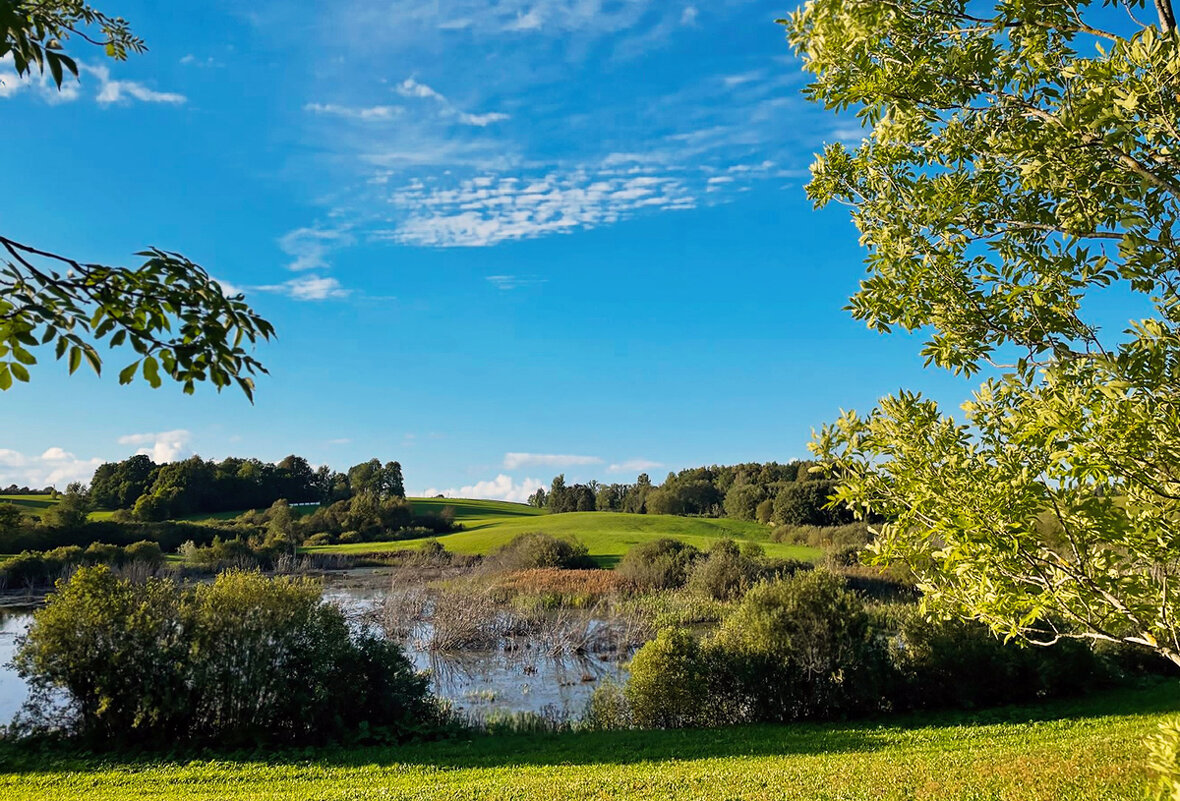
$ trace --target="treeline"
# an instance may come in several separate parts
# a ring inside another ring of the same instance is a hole
[[[785,464],[774,462],[692,468],[669,474],[662,485],[654,485],[647,473],[640,474],[634,484],[589,482],[585,484],[566,485],[564,475],[555,476],[549,490],[539,489],[530,499],[530,504],[554,512],[613,511],[631,513],[723,517],[781,525],[838,526],[854,522],[850,509],[830,507],[829,500],[837,483],[817,468],[815,462],[793,461]]]
[[[51,486],[39,489],[26,486],[19,486],[14,483],[4,488],[0,488],[0,494],[9,495],[45,495],[54,496],[58,494],[57,490]]]
[[[157,521],[191,515],[268,508],[276,501],[285,500],[291,503],[317,503],[327,505],[365,493],[381,498],[405,498],[405,491],[401,465],[395,461],[383,463],[376,458],[353,466],[345,473],[334,471],[326,465],[314,469],[304,457],[291,455],[274,465],[257,459],[229,458],[217,463],[197,456],[181,461],[156,465],[147,455],[137,455],[123,461],[103,464],[96,471],[89,487],[89,500],[95,507],[114,510],[130,510],[134,518],[143,521]]]

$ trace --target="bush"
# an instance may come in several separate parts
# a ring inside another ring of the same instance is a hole
[[[75,712],[74,732],[91,744],[156,746],[183,743],[238,747],[269,743],[292,744],[368,738],[396,739],[437,722],[437,710],[427,693],[427,679],[417,674],[394,643],[351,629],[341,609],[322,602],[319,586],[308,580],[266,579],[257,574],[229,571],[210,583],[183,590],[170,580],[152,579],[140,584],[117,578],[107,567],[81,568],[68,583],[63,582],[39,611],[15,659],[18,671],[39,689],[65,691]]]
[[[714,544],[705,558],[695,561],[685,585],[692,592],[719,600],[731,600],[744,594],[762,576],[763,568],[760,555],[744,555],[732,540],[723,540]]]
[[[600,682],[595,688],[582,715],[581,728],[596,731],[629,729],[634,723],[626,695],[626,686],[608,678]]]
[[[518,535],[487,558],[486,565],[491,569],[497,571],[510,571],[543,568],[578,569],[592,568],[594,564],[590,558],[586,546],[572,540],[558,538],[539,532]]]
[[[740,696],[735,691],[737,683],[730,671],[726,654],[721,650],[704,646],[686,629],[664,629],[636,653],[631,664],[631,672],[624,693],[633,723],[642,728],[672,728],[718,726],[743,721]]]
[[[760,719],[785,720],[840,717],[855,712],[870,712],[878,706],[889,672],[884,650],[873,635],[861,598],[846,588],[842,579],[822,569],[801,573],[787,580],[752,588],[736,611],[725,619],[716,636],[716,644],[742,662],[738,671]]]
[[[897,693],[899,705],[914,708],[972,708],[1033,701],[1041,698],[1075,694],[1110,681],[1109,671],[1085,643],[1064,640],[1051,647],[1022,646],[1016,643],[1005,643],[981,623],[958,620],[931,620],[922,615],[915,606],[909,604],[901,615],[899,636],[895,642],[893,657],[904,683]]]
[[[632,547],[624,556],[615,569],[626,579],[642,589],[670,589],[684,586],[689,569],[700,553],[696,548],[674,539],[664,538]]]

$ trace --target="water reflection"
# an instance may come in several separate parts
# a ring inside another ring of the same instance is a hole
[[[462,712],[480,719],[508,713],[531,712],[555,719],[570,719],[580,715],[598,683],[604,679],[625,680],[624,661],[619,653],[554,654],[541,637],[512,637],[494,649],[444,653],[429,649],[429,622],[411,631],[403,644],[415,668],[429,672],[432,690]],[[17,638],[31,624],[31,608],[0,608],[0,723],[10,722],[28,696],[28,687],[11,666]],[[331,582],[325,587],[325,598],[338,603],[359,623],[370,621],[388,593],[381,585]],[[592,628],[601,622],[589,621]]]
[[[12,668],[10,663],[15,654],[17,637],[25,632],[32,619],[31,610],[24,608],[0,608],[0,723],[6,723],[12,720],[27,697],[28,691],[25,683]]]

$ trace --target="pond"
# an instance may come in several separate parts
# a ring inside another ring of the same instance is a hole
[[[432,692],[451,703],[456,710],[479,721],[513,713],[532,712],[555,720],[569,720],[580,716],[596,686],[604,679],[625,680],[625,660],[620,653],[557,653],[534,637],[510,639],[494,647],[445,651],[430,648],[430,622],[418,623],[402,640],[407,654],[417,669],[430,672]],[[0,607],[0,723],[9,723],[27,698],[28,688],[10,665],[16,649],[16,638],[26,630],[32,619],[31,607]],[[376,582],[333,581],[330,577],[325,586],[325,598],[340,604],[357,622],[372,624],[388,592]],[[587,622],[592,630],[598,621],[591,620]]]

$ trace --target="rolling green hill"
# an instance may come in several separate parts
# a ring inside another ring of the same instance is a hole
[[[820,555],[817,549],[771,542],[766,527],[757,523],[736,520],[601,512],[581,512],[550,515],[526,505],[495,501],[433,499],[410,499],[416,512],[437,511],[447,506],[454,507],[457,521],[463,523],[464,531],[437,537],[448,549],[459,553],[485,554],[503,545],[520,533],[541,532],[555,536],[575,538],[586,545],[591,555],[603,566],[611,566],[634,545],[666,537],[674,538],[705,550],[718,539],[730,538],[740,543],[754,542],[764,547],[768,556],[812,560]],[[418,547],[423,540],[404,540],[393,542],[375,542],[322,546],[307,549],[311,551],[362,554]]]
[[[39,517],[41,513],[58,503],[60,499],[47,495],[20,495],[0,494],[0,503],[11,503],[21,508],[26,515]],[[89,516],[89,520],[109,520],[114,512],[108,510],[92,511]]]

